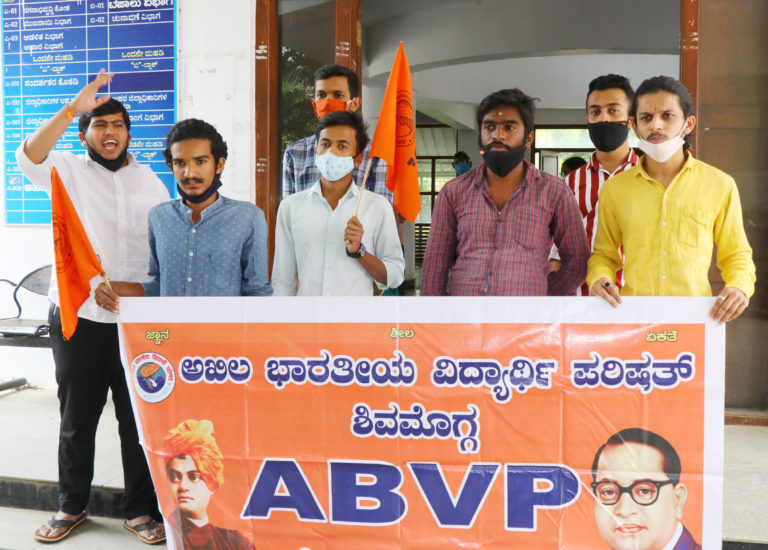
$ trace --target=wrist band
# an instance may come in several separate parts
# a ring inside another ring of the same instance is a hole
[[[70,120],[74,118],[74,114],[71,111],[69,102],[65,104],[66,108],[66,113],[68,117]]]

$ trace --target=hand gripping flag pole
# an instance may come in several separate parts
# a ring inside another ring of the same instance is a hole
[[[394,193],[394,206],[403,217],[413,223],[418,215],[421,205],[416,157],[415,121],[410,68],[400,41],[389,78],[369,156],[355,211],[356,216],[370,171],[371,158],[376,157],[387,162],[387,188]]]

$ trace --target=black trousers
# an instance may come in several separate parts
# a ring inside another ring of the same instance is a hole
[[[95,438],[98,422],[107,398],[107,392],[111,389],[120,438],[125,490],[122,503],[125,516],[130,519],[146,514],[159,518],[157,500],[144,453],[138,441],[138,435],[119,352],[119,343],[116,324],[94,322],[79,317],[77,329],[69,341],[63,340],[59,307],[52,306],[49,312],[50,336],[54,359],[61,418],[58,457],[60,494],[59,509],[67,514],[78,514],[87,508],[94,469]]]

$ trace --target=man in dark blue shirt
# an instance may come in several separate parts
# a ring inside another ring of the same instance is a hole
[[[227,145],[213,126],[201,120],[187,119],[174,125],[167,136],[166,161],[175,175],[180,199],[158,205],[149,212],[149,239],[150,243],[149,280],[143,283],[112,282],[112,289],[101,283],[95,294],[97,305],[117,313],[119,296],[216,296],[271,295],[272,289],[268,279],[267,254],[267,227],[263,211],[251,203],[225,198],[218,191],[221,186],[220,177],[227,159]]]

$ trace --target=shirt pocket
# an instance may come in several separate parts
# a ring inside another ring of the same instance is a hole
[[[698,212],[685,212],[680,216],[679,231],[678,233],[680,244],[691,249],[697,250],[710,244],[712,239],[708,232],[708,224],[704,213]]]
[[[529,250],[534,250],[546,247],[548,252],[551,246],[549,230],[549,221],[546,217],[545,212],[541,209],[533,207],[526,207],[515,212],[513,220],[514,239],[517,244]]]

